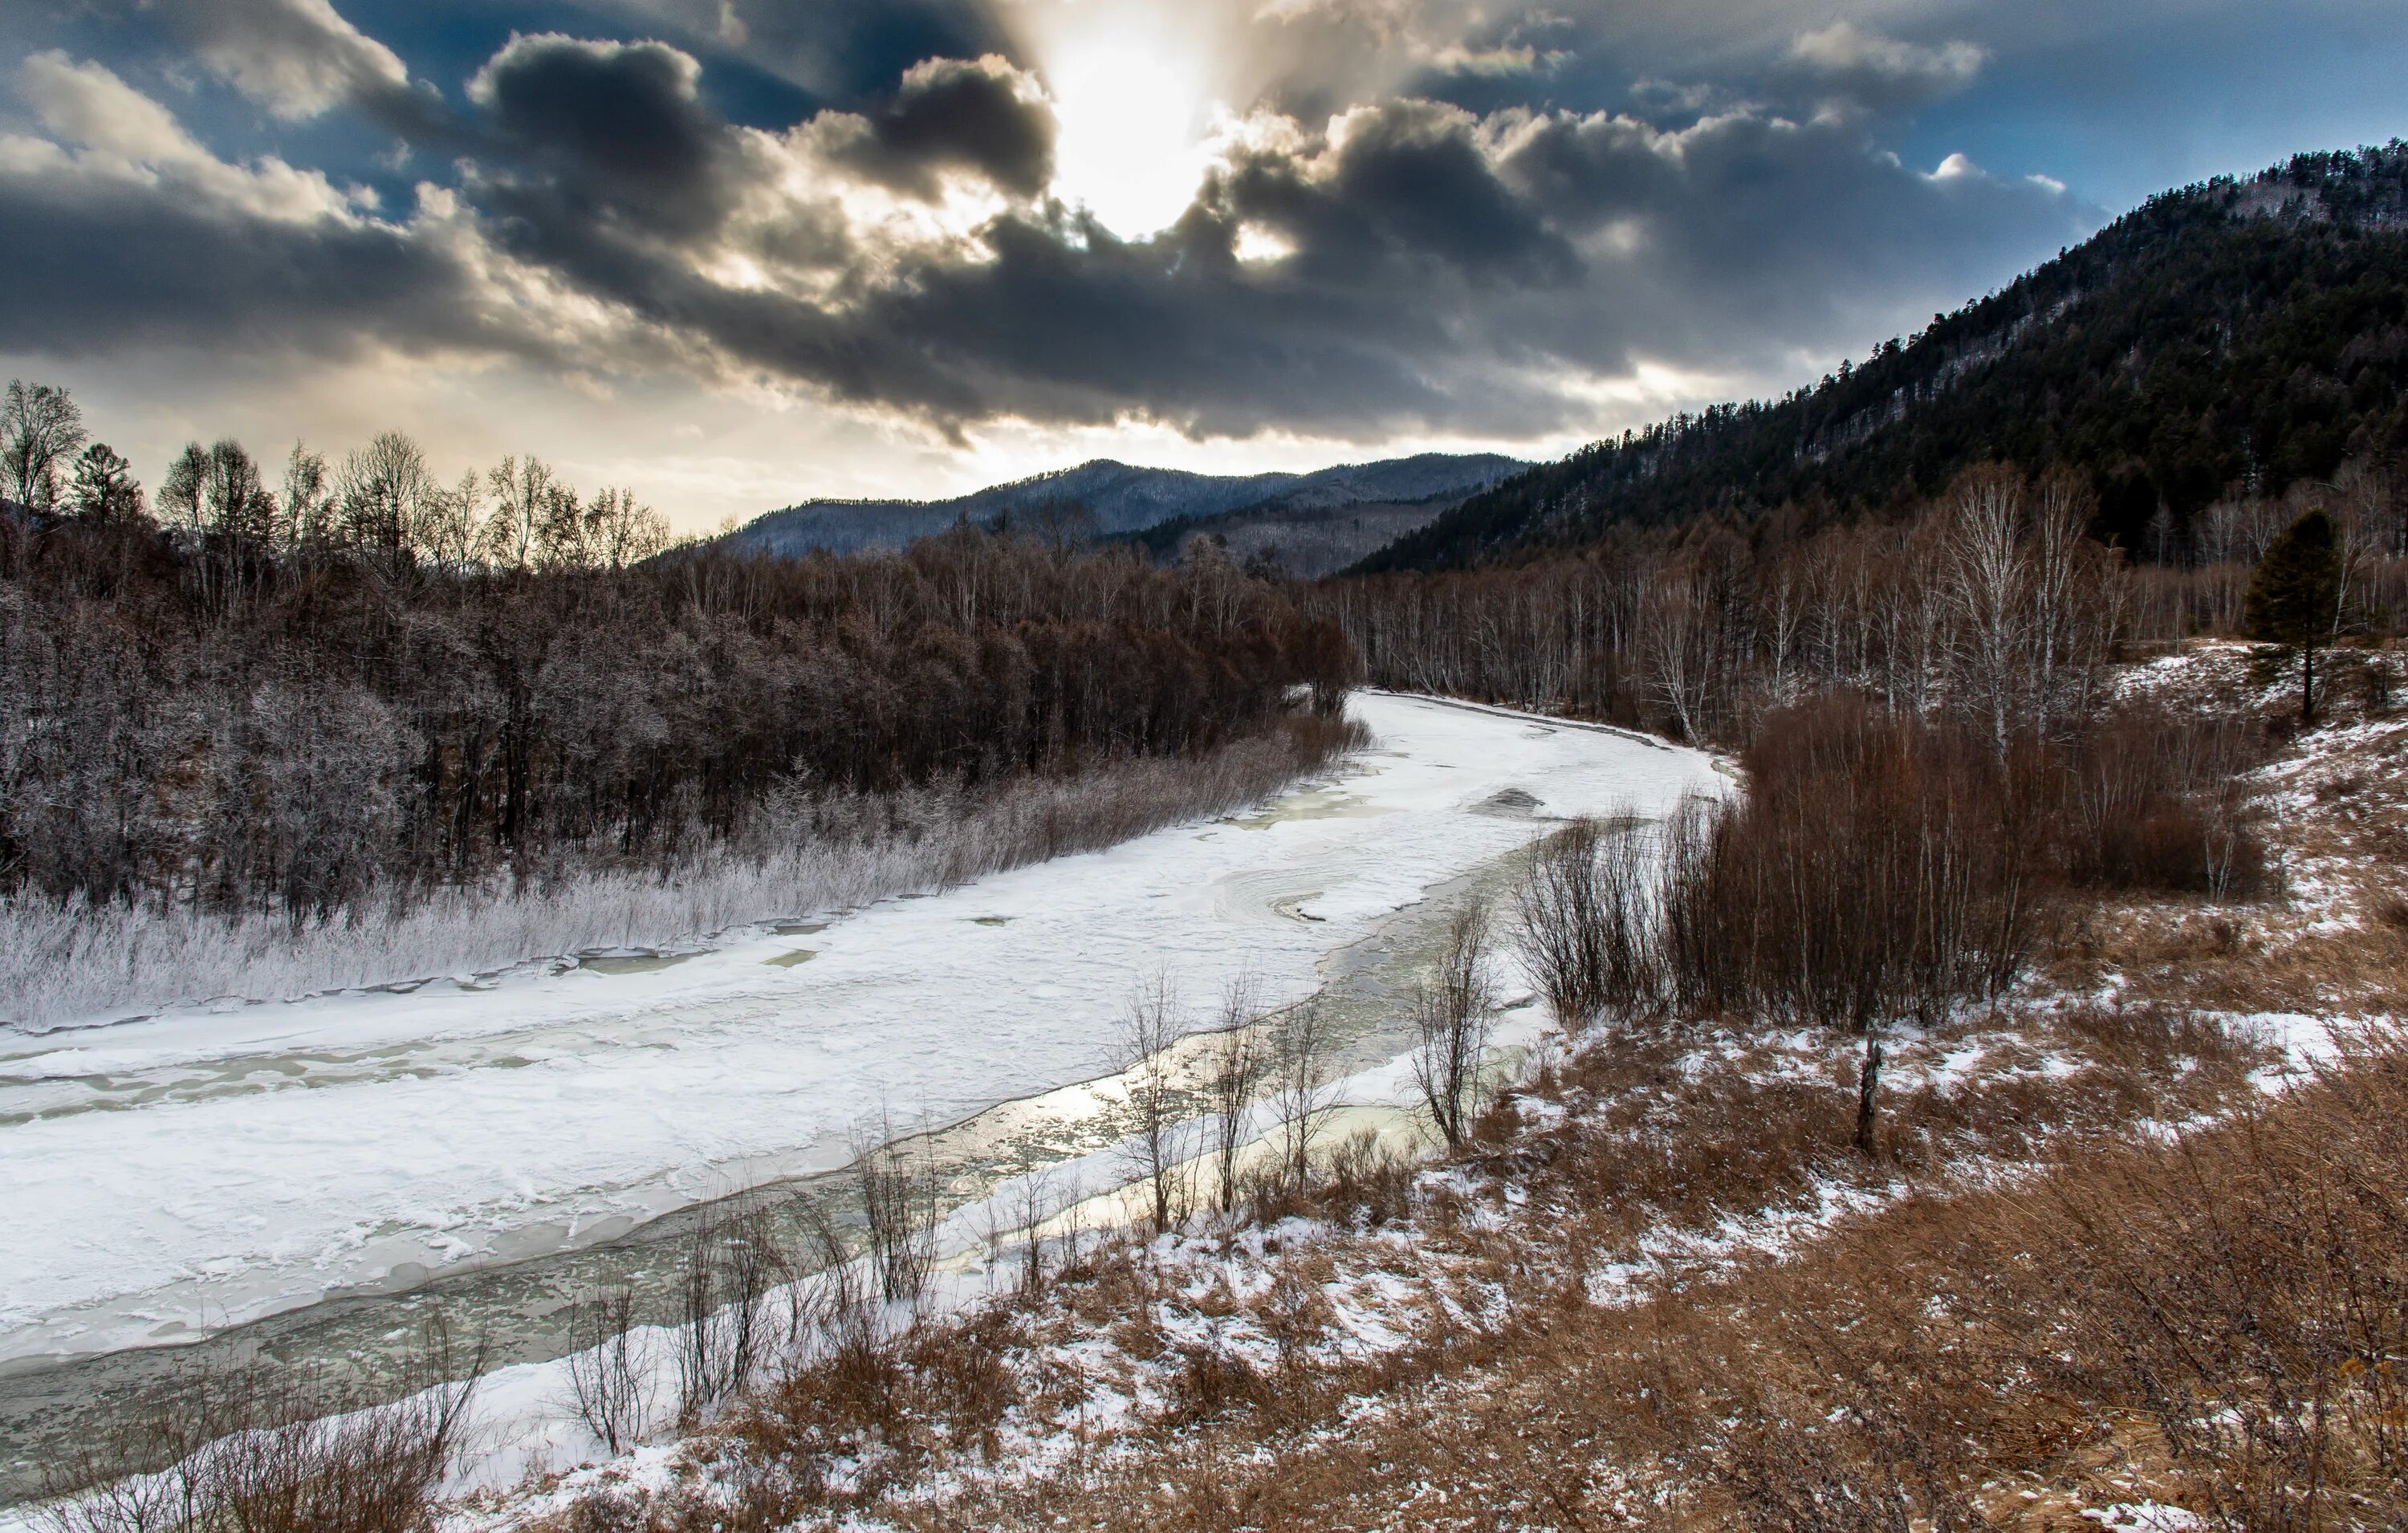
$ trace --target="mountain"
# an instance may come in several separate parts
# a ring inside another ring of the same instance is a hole
[[[1297,579],[1315,579],[1336,572],[1423,526],[1465,499],[1460,489],[1418,500],[1387,498],[1330,504],[1311,494],[1276,496],[1254,505],[1207,516],[1180,516],[1124,537],[1141,548],[1158,564],[1171,561],[1191,537],[1212,537],[1237,561],[1267,563]]]
[[[2195,514],[2231,488],[2275,494],[2295,481],[2328,480],[2348,460],[2393,463],[2408,445],[2408,144],[2303,156],[2245,181],[2226,178],[2163,194],[2009,286],[1781,400],[1720,406],[1600,443],[1495,485],[1356,565],[1361,571],[1460,567],[1540,548],[1581,545],[1614,523],[1662,524],[1795,506],[1810,517],[1877,514],[1938,492],[1964,466],[1990,459],[2070,467],[2087,477],[2100,494],[2099,534],[2145,552],[2179,554]]]
[[[1093,519],[1093,531],[1108,537],[1127,537],[1177,520],[1200,521],[1252,508],[1278,507],[1290,513],[1359,505],[1433,502],[1431,513],[1527,466],[1498,455],[1427,454],[1369,464],[1341,466],[1309,474],[1275,473],[1227,477],[1140,467],[1103,459],[941,501],[813,501],[767,513],[719,540],[730,551],[796,557],[818,549],[837,552],[901,546],[965,520],[982,525],[1049,521],[1078,509]]]

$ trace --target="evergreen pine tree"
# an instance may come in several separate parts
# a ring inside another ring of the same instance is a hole
[[[2315,715],[2315,660],[2316,650],[2330,639],[2334,627],[2342,576],[2335,524],[2327,511],[2317,508],[2301,515],[2270,545],[2254,574],[2244,614],[2250,638],[2297,650],[2302,658],[2302,723],[2313,725]]]

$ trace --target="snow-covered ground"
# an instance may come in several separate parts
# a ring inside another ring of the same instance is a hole
[[[1717,791],[1707,757],[1616,733],[1422,699],[1367,695],[1354,704],[1380,744],[1336,778],[1255,815],[1166,830],[1119,846],[829,918],[816,932],[746,932],[666,967],[523,973],[489,987],[460,983],[204,1010],[37,1037],[0,1035],[0,1163],[10,1168],[7,1239],[0,1241],[0,1361],[175,1340],[360,1286],[390,1286],[600,1239],[695,1200],[842,1164],[867,1115],[946,1121],[1103,1071],[1116,1018],[1134,983],[1161,970],[1201,1014],[1226,980],[1245,973],[1273,1004],[1310,993],[1330,957],[1429,892],[1537,835],[1531,815],[1666,811],[1684,793]]]

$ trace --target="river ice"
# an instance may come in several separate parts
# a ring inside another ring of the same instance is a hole
[[[824,914],[824,930],[737,932],[671,967],[575,970],[227,1008],[194,1008],[80,1031],[0,1039],[0,1165],[7,1168],[0,1262],[0,1362],[176,1340],[351,1289],[406,1286],[439,1273],[600,1239],[691,1202],[841,1164],[868,1116],[942,1122],[1104,1071],[1117,1012],[1140,979],[1166,972],[1201,1023],[1225,979],[1244,972],[1272,1003],[1315,989],[1322,962],[1429,891],[1537,835],[1534,819],[1627,810],[1652,816],[1717,782],[1706,757],[1633,737],[1461,705],[1372,694],[1352,704],[1380,742],[1350,767],[1255,814],[1172,828],[1112,848],[997,875],[940,895]]]

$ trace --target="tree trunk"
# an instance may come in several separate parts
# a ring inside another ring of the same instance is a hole
[[[1884,1053],[1877,1028],[1869,1025],[1865,1031],[1866,1048],[1860,1077],[1855,1147],[1862,1153],[1871,1155],[1875,1150],[1876,1096]]]
[[[2315,698],[2314,644],[2312,640],[2303,642],[2301,646],[2303,661],[2302,718],[2303,726],[2313,727],[2315,721]]]

